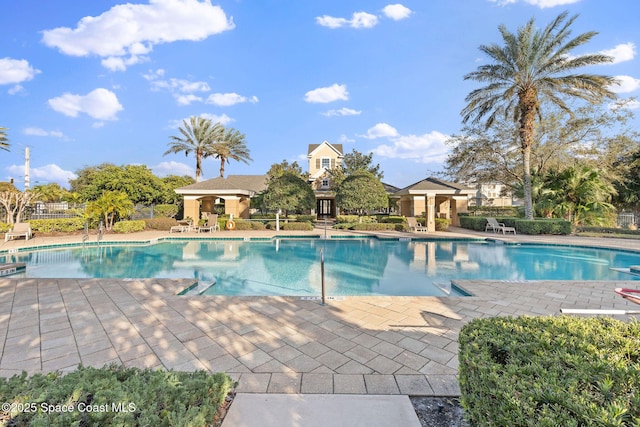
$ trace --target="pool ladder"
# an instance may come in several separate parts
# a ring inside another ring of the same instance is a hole
[[[85,245],[85,244],[88,239],[89,239],[88,222],[85,222],[83,231],[82,236],[82,243],[84,249]]]

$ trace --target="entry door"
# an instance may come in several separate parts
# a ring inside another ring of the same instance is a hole
[[[320,199],[318,200],[317,211],[319,216],[331,216],[332,210],[332,200],[330,199]]]

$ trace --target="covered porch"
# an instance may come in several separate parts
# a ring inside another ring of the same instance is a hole
[[[449,219],[454,226],[460,226],[459,213],[467,212],[469,197],[474,194],[475,189],[460,184],[443,181],[432,176],[402,189],[394,194],[399,200],[400,215],[408,217],[424,217],[428,232],[435,232],[435,218]]]

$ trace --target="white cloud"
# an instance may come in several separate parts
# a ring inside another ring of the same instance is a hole
[[[236,121],[232,118],[225,114],[219,115],[204,113],[198,116],[208,119],[213,123],[220,122],[223,126]],[[168,127],[171,129],[176,129],[180,128],[185,120],[189,124],[189,119],[188,117],[182,120],[175,120],[170,122]]]
[[[524,0],[524,2],[538,7],[542,9],[547,8],[576,3],[582,0]],[[501,6],[512,4],[517,2],[519,0],[489,0],[492,2],[496,3]]]
[[[355,12],[350,19],[332,17],[327,15],[324,15],[320,17],[316,17],[316,21],[319,25],[334,29],[346,26],[359,29],[362,28],[371,28],[378,24],[378,16],[364,12]]]
[[[636,99],[633,98],[623,99],[618,98],[617,101],[608,105],[609,109],[614,111],[620,109],[636,110],[636,109],[640,108],[640,102]]]
[[[42,40],[47,46],[56,48],[64,54],[74,56],[87,56],[94,55],[103,58],[102,65],[111,70],[123,70],[128,66],[147,60],[145,56],[152,51],[154,45],[184,40],[193,41],[203,40],[212,35],[235,28],[232,19],[228,18],[221,7],[212,5],[210,0],[149,0],[149,4],[134,4],[128,3],[115,6],[96,17],[88,16],[81,19],[75,28],[61,27],[44,31]]]
[[[48,136],[59,138],[64,138],[64,134],[62,132],[58,131],[47,131],[43,129],[35,127],[29,127],[31,128],[27,128],[22,132],[26,135],[35,136],[49,137]]]
[[[103,88],[98,88],[86,95],[79,95],[66,93],[61,96],[47,100],[50,106],[54,110],[70,117],[77,117],[79,113],[84,113],[95,119],[104,120],[117,120],[116,114],[123,109],[116,96],[113,92]]]
[[[4,58],[0,58],[0,85],[7,84],[15,84],[31,80],[42,71],[33,68],[27,60],[21,59],[19,60],[6,57]]]
[[[628,93],[636,91],[640,88],[640,80],[630,76],[620,75],[622,76],[615,76],[615,78],[618,82],[618,84],[611,85],[609,88],[612,92],[617,93]]]
[[[611,49],[607,50],[600,51],[599,53],[613,57],[613,62],[608,64],[615,64],[631,60],[634,58],[636,53],[635,44],[630,42],[624,44],[620,44]]]
[[[339,109],[333,109],[323,113],[322,114],[328,117],[337,116],[343,116],[360,115],[362,111],[346,108],[343,108]]]
[[[401,135],[390,138],[390,144],[382,144],[372,150],[376,155],[389,158],[411,159],[421,163],[441,162],[445,161],[449,150],[445,142],[449,137],[437,131],[433,131],[422,135]]]
[[[351,143],[355,142],[355,140],[348,137],[344,134],[341,134],[338,140],[339,143]],[[306,156],[305,154],[305,158],[307,158]]]
[[[413,12],[408,8],[401,4],[392,4],[384,7],[383,12],[387,17],[397,21],[397,20],[401,20],[409,17]]]
[[[30,183],[32,187],[38,185],[45,185],[51,183],[57,183],[64,187],[68,187],[69,180],[78,178],[76,174],[70,171],[66,171],[55,164],[50,164],[39,167],[30,167]],[[25,169],[24,165],[11,165],[6,168],[6,171],[14,178],[20,177],[22,179],[25,174]]]
[[[178,105],[182,106],[189,105],[194,102],[202,102],[203,98],[192,94],[184,95],[175,94],[174,96],[178,104]]]
[[[155,175],[162,177],[169,175],[175,175],[182,176],[186,175],[190,176],[194,176],[195,172],[194,168],[184,163],[172,161],[166,161],[151,167],[152,170]]]
[[[339,100],[349,100],[348,96],[349,94],[347,90],[346,85],[333,84],[332,86],[319,88],[309,91],[305,95],[305,101],[309,103],[328,103],[333,102]]]
[[[214,93],[209,96],[206,101],[207,104],[212,104],[220,106],[231,106],[240,103],[244,103],[248,102],[252,103],[256,103],[259,101],[257,97],[253,96],[249,98],[243,96],[236,93]]]
[[[367,139],[374,139],[386,137],[394,137],[398,136],[398,131],[387,123],[379,123],[367,130],[367,135],[357,135]]]

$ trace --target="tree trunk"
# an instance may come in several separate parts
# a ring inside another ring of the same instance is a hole
[[[226,159],[225,158],[221,156],[220,159],[221,164],[220,169],[220,177],[223,178],[224,178],[225,167],[225,163]]]
[[[198,182],[200,181],[201,173],[202,173],[201,169],[202,157],[202,153],[198,151],[196,153],[196,164],[195,181]]]
[[[530,87],[522,90],[518,95],[520,115],[519,124],[519,135],[521,146],[523,161],[523,174],[525,219],[530,220],[534,220],[534,215],[532,199],[532,191],[530,165],[531,149],[534,138],[534,124],[538,105],[537,94],[535,88]]]

